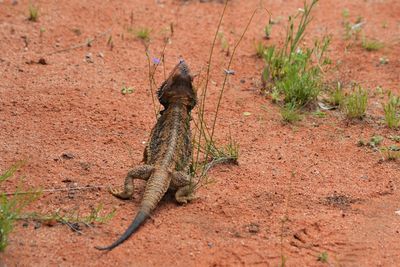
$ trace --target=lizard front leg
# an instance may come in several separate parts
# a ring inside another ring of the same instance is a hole
[[[194,182],[189,175],[186,174],[182,172],[174,172],[172,173],[171,182],[171,187],[177,190],[175,194],[175,198],[177,202],[181,204],[185,204],[189,201],[195,199],[194,192]]]
[[[128,199],[132,198],[134,187],[133,179],[137,179],[148,180],[152,173],[154,169],[154,167],[150,165],[142,165],[136,167],[129,171],[125,179],[124,186],[123,190],[116,189],[112,189],[110,188],[109,192],[116,197],[123,199]]]

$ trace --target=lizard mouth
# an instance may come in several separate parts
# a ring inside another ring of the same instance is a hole
[[[180,59],[180,61],[177,66],[178,66],[180,73],[180,74],[182,77],[186,77],[190,76],[191,81],[192,79],[192,75],[191,77],[190,71],[186,63],[183,59]]]

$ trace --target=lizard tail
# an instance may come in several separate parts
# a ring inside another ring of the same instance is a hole
[[[141,205],[141,207],[135,218],[129,227],[119,239],[109,246],[105,247],[95,247],[96,249],[101,250],[107,250],[109,251],[116,247],[128,239],[133,233],[137,231],[142,224],[149,216],[150,212],[154,209],[168,189],[170,181],[169,173],[165,170],[156,170],[150,178],[147,184]]]
[[[129,238],[133,233],[137,231],[137,230],[144,221],[149,217],[148,213],[145,212],[140,210],[131,224],[121,237],[119,239],[109,246],[103,247],[96,246],[95,248],[99,250],[106,250],[110,251],[121,244]]]

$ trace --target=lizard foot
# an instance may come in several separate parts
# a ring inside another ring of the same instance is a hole
[[[133,192],[128,192],[128,191],[115,188],[109,188],[109,192],[114,196],[118,198],[126,200],[127,199],[131,199],[133,195]]]
[[[196,199],[196,196],[194,195],[193,188],[190,187],[190,186],[187,186],[179,188],[175,194],[175,198],[178,203],[182,204],[186,204],[190,201]]]

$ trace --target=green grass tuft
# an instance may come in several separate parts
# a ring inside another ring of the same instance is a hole
[[[323,263],[327,263],[328,261],[328,254],[325,250],[325,252],[322,252],[319,256],[318,254],[317,260]]]
[[[140,39],[145,41],[149,41],[150,40],[150,36],[151,30],[148,28],[144,28],[146,27],[138,29],[135,33],[135,36]]]
[[[266,40],[267,38],[267,40],[271,38],[271,35],[272,25],[270,21],[264,28],[264,36]]]
[[[272,100],[278,102],[281,98],[284,102],[281,111],[283,119],[288,122],[298,120],[301,109],[316,100],[322,89],[323,66],[331,62],[325,55],[330,43],[330,37],[325,37],[321,40],[317,40],[311,48],[301,48],[300,45],[305,35],[306,30],[312,19],[311,13],[318,0],[313,0],[310,4],[304,3],[304,7],[294,16],[289,16],[288,21],[285,40],[283,47],[279,48],[272,46],[266,48],[258,44],[257,49],[257,55],[263,57],[265,64],[262,74],[262,79],[264,86],[263,90],[271,93]]]
[[[255,44],[256,56],[259,58],[263,58],[266,48],[262,41],[260,41]]]
[[[367,91],[360,86],[358,85],[356,89],[348,96],[343,100],[344,104],[344,108],[346,116],[350,119],[362,119],[365,115],[367,107],[368,101],[368,95]]]
[[[301,116],[299,111],[295,104],[289,103],[287,103],[282,107],[280,112],[282,117],[283,122],[288,123],[293,123],[301,120]]]
[[[391,161],[393,161],[399,159],[400,159],[400,147],[399,147],[395,145],[392,145],[388,147],[384,147],[380,149],[380,150],[383,155],[384,159]]]
[[[329,98],[329,103],[335,106],[339,106],[343,103],[344,95],[341,83],[339,82],[338,81],[337,86],[333,91],[331,91]]]
[[[364,37],[362,40],[362,46],[365,50],[370,51],[377,51],[383,48],[384,46],[385,45],[381,42],[376,40],[371,40]]]
[[[400,117],[398,113],[399,112],[400,104],[400,98],[396,96],[392,96],[390,92],[388,102],[385,104],[383,104],[384,113],[385,117],[385,122],[388,127],[392,129],[395,129],[399,127],[400,123]]]
[[[33,6],[35,5],[30,4],[29,7],[29,11],[28,20],[35,22],[38,20],[39,15],[39,11],[38,7]]]
[[[19,194],[20,189],[17,189],[14,194],[10,197],[5,193],[0,193],[0,251],[4,251],[8,244],[8,237],[13,229],[15,221],[19,218],[21,214],[23,209],[35,200],[40,196],[40,191],[33,191],[29,194]],[[2,174],[0,176],[0,182],[3,182],[7,179],[14,175],[17,170],[22,167],[24,163],[21,161],[12,166]]]

